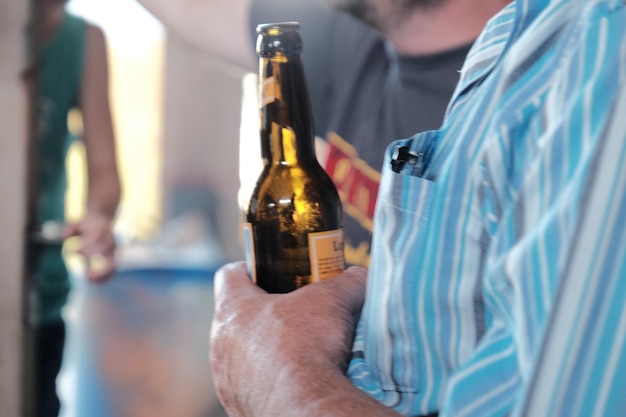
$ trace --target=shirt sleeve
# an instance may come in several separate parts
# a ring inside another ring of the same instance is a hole
[[[623,303],[626,298],[626,173],[622,163],[626,157],[626,123],[622,117],[626,112],[626,84],[622,83],[621,90],[605,124],[600,131],[596,150],[582,191],[579,220],[573,239],[573,244],[565,261],[553,307],[537,359],[533,365],[533,373],[519,414],[526,416],[566,416],[619,415],[625,410],[624,390],[626,386],[626,310]],[[625,74],[622,66],[622,80]]]
[[[622,415],[626,385],[626,226],[626,170],[622,169],[626,152],[626,60],[626,32],[623,25],[626,11],[622,4],[609,9],[609,1],[562,3],[573,8],[559,18],[568,24],[559,28],[554,20],[559,14],[544,13],[535,21],[536,27],[519,38],[503,61],[502,69],[516,67],[515,71],[499,73],[498,91],[507,92],[496,98],[499,110],[489,116],[493,123],[481,153],[475,181],[483,230],[490,236],[482,285],[488,327],[472,355],[454,372],[448,382],[441,416],[576,417]],[[521,51],[534,54],[525,59],[520,56]]]

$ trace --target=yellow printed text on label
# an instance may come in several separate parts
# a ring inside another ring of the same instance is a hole
[[[343,230],[339,229],[337,230],[314,233],[308,235],[310,261],[311,267],[311,276],[313,281],[318,281],[341,273],[345,267]]]

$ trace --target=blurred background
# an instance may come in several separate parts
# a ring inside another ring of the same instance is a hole
[[[255,150],[246,156],[253,171],[258,164],[255,109],[255,76],[197,51],[165,32],[161,24],[134,0],[70,0],[66,8],[103,28],[108,44],[111,106],[123,192],[115,229],[118,242],[118,274],[106,284],[95,286],[85,283],[82,261],[72,253],[76,242],[66,241],[64,252],[71,270],[73,289],[64,314],[68,327],[67,342],[59,382],[63,417],[173,416],[180,417],[223,416],[213,390],[208,362],[208,338],[212,309],[212,281],[215,270],[227,261],[242,259],[239,204],[240,130]],[[20,350],[28,341],[14,321],[24,306],[12,296],[28,292],[16,278],[20,275],[21,246],[15,243],[23,240],[24,207],[21,203],[26,169],[22,159],[25,144],[8,138],[28,136],[27,115],[20,88],[10,76],[16,74],[23,59],[23,26],[31,10],[24,4],[3,1],[0,7],[0,40],[2,59],[3,118],[14,120],[16,127],[3,126],[0,158],[1,174],[14,173],[14,181],[2,180],[0,192],[17,203],[1,208],[3,226],[9,227],[1,239],[3,276],[0,280],[0,304],[4,308],[0,324],[0,416],[21,415],[13,411],[25,406],[13,397],[15,393],[28,393],[28,388],[20,385],[20,372],[28,367]],[[69,222],[80,218],[85,196],[85,162],[81,142],[74,142],[68,156],[69,188],[66,199]],[[68,121],[73,132],[80,135],[80,115],[71,115]],[[17,61],[11,67],[5,57]]]
[[[197,236],[162,236],[170,233],[177,235],[168,225],[178,222],[181,228],[188,223],[188,233],[206,232],[197,228],[202,223],[209,229],[205,231],[218,237],[222,257],[229,259],[240,259],[243,254],[237,233],[240,219],[237,203],[239,184],[239,134],[245,71],[193,49],[165,31],[160,23],[134,0],[110,0],[106,2],[91,0],[70,0],[67,9],[104,29],[108,41],[110,70],[110,94],[123,189],[117,225],[118,234],[126,242],[147,242],[177,245],[187,244]],[[71,172],[67,203],[69,220],[79,218],[84,196],[84,162],[78,141],[68,158]],[[121,263],[139,261],[132,256],[122,253]],[[171,260],[158,253],[153,262],[167,263]],[[181,262],[177,253],[173,258]]]
[[[213,391],[208,362],[208,338],[212,308],[212,278],[214,270],[225,261],[243,258],[239,238],[239,134],[245,72],[197,51],[165,32],[161,24],[134,0],[70,0],[67,9],[104,29],[108,44],[110,68],[110,93],[123,193],[116,228],[119,244],[117,277],[102,286],[89,286],[82,281],[80,260],[72,258],[72,242],[67,242],[65,250],[75,278],[74,289],[65,313],[69,328],[65,359],[59,381],[63,417],[173,416],[184,417],[217,416],[224,415]],[[67,198],[68,220],[79,219],[85,196],[85,165],[80,142],[75,142],[68,158],[70,183]]]

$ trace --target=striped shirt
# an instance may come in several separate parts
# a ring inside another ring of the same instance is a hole
[[[626,9],[623,0],[519,0],[508,6],[491,20],[468,55],[441,129],[395,142],[387,149],[374,222],[375,227],[366,301],[357,329],[348,375],[357,387],[404,415],[416,416],[439,411],[441,416],[626,416],[626,168]]]

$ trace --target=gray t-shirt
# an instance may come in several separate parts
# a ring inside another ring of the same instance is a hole
[[[337,186],[342,198],[345,214],[346,259],[349,264],[368,266],[372,223],[385,148],[394,140],[408,137],[418,132],[438,128],[442,121],[447,104],[459,77],[459,71],[471,44],[433,55],[401,56],[375,30],[349,15],[331,10],[315,0],[254,0],[250,19],[252,39],[256,41],[256,24],[283,21],[300,21],[304,48],[302,56],[310,94],[317,136],[326,138],[330,145],[330,152],[326,167]]]

